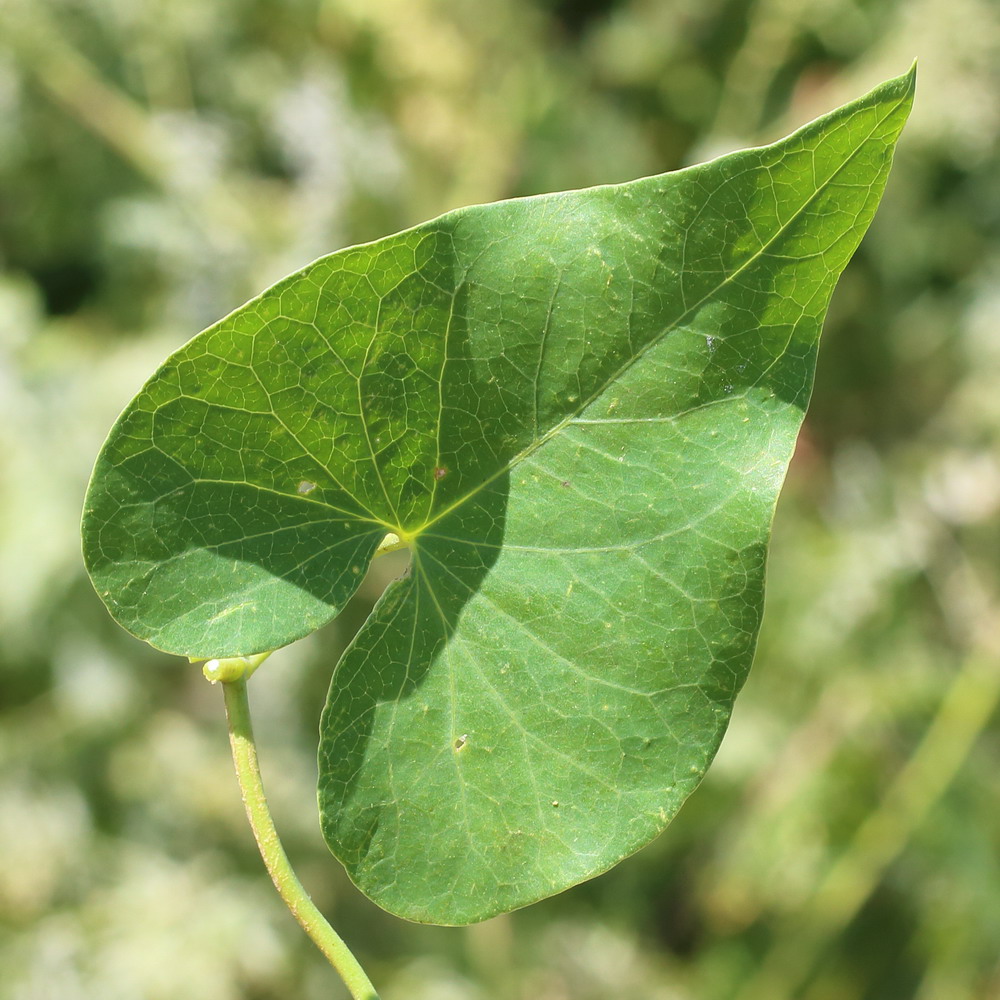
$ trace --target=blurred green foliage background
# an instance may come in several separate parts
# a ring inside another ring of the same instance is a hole
[[[665,836],[606,876],[529,909],[465,930],[414,927],[384,915],[355,892],[321,842],[314,803],[315,730],[334,658],[385,582],[372,578],[339,622],[273,658],[252,682],[263,765],[278,825],[306,884],[391,1000],[989,1000],[1000,997],[1000,93],[1000,4],[985,0],[29,0],[0,2],[0,999],[5,1000],[269,1000],[347,996],[272,893],[246,826],[229,760],[220,696],[193,667],[150,650],[115,627],[84,578],[77,527],[89,466],[118,411],[167,352],[283,274],[337,247],[376,238],[461,204],[633,178],[776,137],[921,60],[917,99],[881,212],[834,296],[814,402],[777,516],[767,615],[757,662],[716,765]]]

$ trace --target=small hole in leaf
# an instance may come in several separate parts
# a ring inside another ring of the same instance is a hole
[[[559,804],[558,800],[553,800],[551,804],[553,808],[558,808]]]
[[[436,481],[440,481],[448,475],[448,469],[442,466],[434,467],[433,476]]]
[[[317,488],[317,484],[304,480],[298,484],[297,493],[301,495],[305,495],[310,493]]]

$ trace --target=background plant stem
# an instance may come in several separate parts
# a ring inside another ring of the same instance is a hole
[[[293,870],[276,831],[264,793],[252,728],[245,679],[222,684],[224,694],[233,758],[246,812],[263,860],[278,892],[296,919],[341,977],[355,1000],[380,1000],[365,972],[347,946],[326,920],[312,901]]]

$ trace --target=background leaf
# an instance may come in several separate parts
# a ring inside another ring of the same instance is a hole
[[[191,656],[240,655],[287,644],[338,614],[386,530],[398,533],[413,551],[412,575],[391,587],[337,670],[323,724],[320,790],[326,836],[358,884],[384,907],[416,919],[460,924],[522,905],[602,871],[656,836],[700,778],[715,752],[752,655],[761,610],[764,557],[773,507],[811,386],[818,331],[832,287],[874,212],[912,93],[911,73],[778,143],[642,182],[461,210],[394,237],[326,257],[275,286],[173,355],[122,415],[98,462],[87,503],[84,550],[95,583],[121,624],[161,648]]]

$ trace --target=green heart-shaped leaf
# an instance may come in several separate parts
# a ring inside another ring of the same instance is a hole
[[[167,361],[120,417],[97,463],[84,522],[85,552],[94,583],[121,624],[158,647],[191,656],[242,656],[286,644],[322,625],[341,610],[388,531],[410,546],[412,571],[390,587],[336,670],[322,724],[320,798],[326,839],[362,890],[391,911],[419,920],[462,924],[534,901],[607,869],[660,832],[708,768],[750,665],[761,612],[766,548],[774,506],[809,396],[821,323],[834,285],[875,211],[912,97],[912,73],[817,121],[780,143],[637,182],[463,209],[393,237],[331,255],[292,275],[190,342]]]

